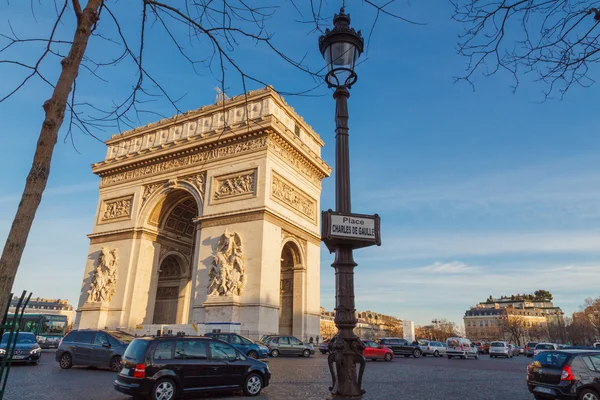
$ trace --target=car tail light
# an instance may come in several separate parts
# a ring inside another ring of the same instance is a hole
[[[136,378],[145,378],[145,365],[143,364],[137,364],[135,367],[133,377]]]
[[[576,379],[575,378],[572,373],[571,367],[569,365],[565,365],[563,368],[561,375],[561,381],[573,381]]]

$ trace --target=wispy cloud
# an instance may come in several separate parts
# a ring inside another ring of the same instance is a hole
[[[69,194],[85,192],[98,189],[98,182],[94,181],[87,182],[75,184],[59,186],[49,187],[45,190],[43,196],[46,197],[55,196],[59,196]],[[0,204],[5,203],[15,202],[20,200],[22,193],[11,193],[13,194],[0,195]]]
[[[481,269],[478,267],[470,266],[463,262],[456,261],[448,262],[441,262],[437,261],[430,265],[416,269],[416,271],[421,272],[430,272],[444,274],[461,274],[475,272]]]

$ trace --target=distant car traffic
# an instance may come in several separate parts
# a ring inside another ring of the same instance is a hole
[[[68,369],[75,365],[79,365],[101,367],[106,367],[116,372],[120,371],[122,357],[128,345],[135,337],[122,332],[109,330],[86,330],[74,330],[68,333],[61,341],[55,354],[55,358],[62,369]]]
[[[445,355],[446,351],[446,347],[444,343],[436,341],[425,341],[419,346],[422,351],[423,356],[432,355],[436,357]]]
[[[392,350],[373,341],[364,340],[365,348],[362,353],[365,358],[375,361],[379,359],[382,359],[389,362],[394,358],[394,354]]]
[[[485,354],[485,348],[484,343],[475,341],[476,342],[472,342],[473,346],[474,346],[477,348],[478,354]]]
[[[509,344],[510,349],[513,356],[519,356],[519,347],[514,344]]]
[[[273,357],[277,357],[280,355],[300,355],[305,357],[309,357],[315,354],[315,348],[310,344],[305,344],[293,336],[271,336],[265,344],[269,350],[269,354]]]
[[[2,364],[2,360],[6,357],[7,352],[7,348],[9,344],[9,337],[10,335],[11,347],[14,346],[14,350],[12,358],[12,363],[18,363],[20,362],[38,365],[41,359],[41,348],[37,342],[36,336],[30,332],[22,332],[10,334],[9,332],[4,332],[0,341],[0,364]]]
[[[407,357],[413,356],[415,358],[420,358],[422,354],[422,351],[417,341],[410,343],[408,340],[400,338],[381,338],[375,341],[381,345],[389,348],[393,351],[394,355],[403,355]]]
[[[490,343],[490,358],[495,358],[499,357],[512,358],[513,356],[513,350],[511,346],[505,342],[501,341],[495,341]]]
[[[268,364],[246,356],[229,344],[209,337],[188,337],[167,336],[152,338],[135,338],[124,353],[122,367],[113,385],[117,391],[138,398],[149,398],[153,400],[173,400],[188,394],[197,394],[215,391],[230,391],[243,390],[246,396],[257,396],[263,388],[269,385],[271,375]]]
[[[551,350],[557,350],[558,346],[556,344],[552,343],[539,343],[535,346],[534,353],[534,357],[540,353],[544,351]]]
[[[269,349],[264,345],[258,344],[243,336],[233,333],[219,332],[221,333],[207,333],[205,336],[222,340],[230,344],[247,356],[255,359],[262,358],[269,358]]]
[[[469,339],[460,337],[451,337],[446,340],[446,355],[449,360],[453,357],[458,357],[462,359],[467,359],[470,357],[478,359],[478,351],[476,347],[474,347]]]
[[[528,342],[525,348],[525,353],[527,357],[533,357],[534,355],[535,346],[537,345],[537,342]]]
[[[600,352],[596,350],[578,350],[567,349],[563,350],[549,350],[541,352],[534,357],[533,361],[527,368],[527,374],[526,378],[529,391],[533,394],[536,400],[547,400],[551,399],[566,400],[600,400]]]
[[[325,340],[320,344],[319,345],[319,350],[321,353],[322,354],[327,354],[329,351],[328,344],[329,346],[329,339],[326,340]]]

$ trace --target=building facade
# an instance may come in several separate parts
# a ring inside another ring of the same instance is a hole
[[[464,321],[466,336],[474,340],[486,341],[499,340],[511,340],[516,341],[517,336],[519,342],[533,340],[543,340],[552,335],[552,330],[564,327],[563,313],[561,309],[548,300],[531,300],[516,296],[498,298],[496,299],[490,298],[484,302],[479,303],[465,312]]]
[[[90,245],[77,312],[76,325],[80,328],[156,329],[166,326],[175,331],[191,326],[196,330],[235,330],[252,337],[268,334],[292,334],[304,339],[319,334],[320,308],[320,199],[322,179],[330,175],[331,169],[320,157],[323,141],[271,87],[262,89],[116,135],[106,142],[108,148],[105,160],[92,166],[92,171],[101,178],[99,199],[93,232],[89,235]]]
[[[71,326],[75,314],[73,306],[68,303],[68,300],[58,299],[49,299],[37,297],[38,298],[31,298],[26,306],[24,313],[29,314],[65,315],[67,318],[67,326]],[[14,313],[19,300],[19,297],[14,297],[11,301],[9,308],[9,313]]]
[[[374,312],[369,311],[360,311],[355,313],[357,324],[354,330],[355,334],[361,338],[366,339],[371,339],[394,336],[395,337],[402,337],[403,333],[402,326],[403,321],[395,317]],[[327,311],[321,307],[321,337],[326,339],[332,337],[338,332],[334,322],[335,315],[335,311]]]

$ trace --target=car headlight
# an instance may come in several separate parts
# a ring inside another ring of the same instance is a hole
[[[39,353],[42,350],[39,347],[37,348],[35,348],[30,351],[30,354],[33,354],[31,355]]]
[[[6,350],[4,349],[0,349],[0,355],[4,355],[6,352]]]

